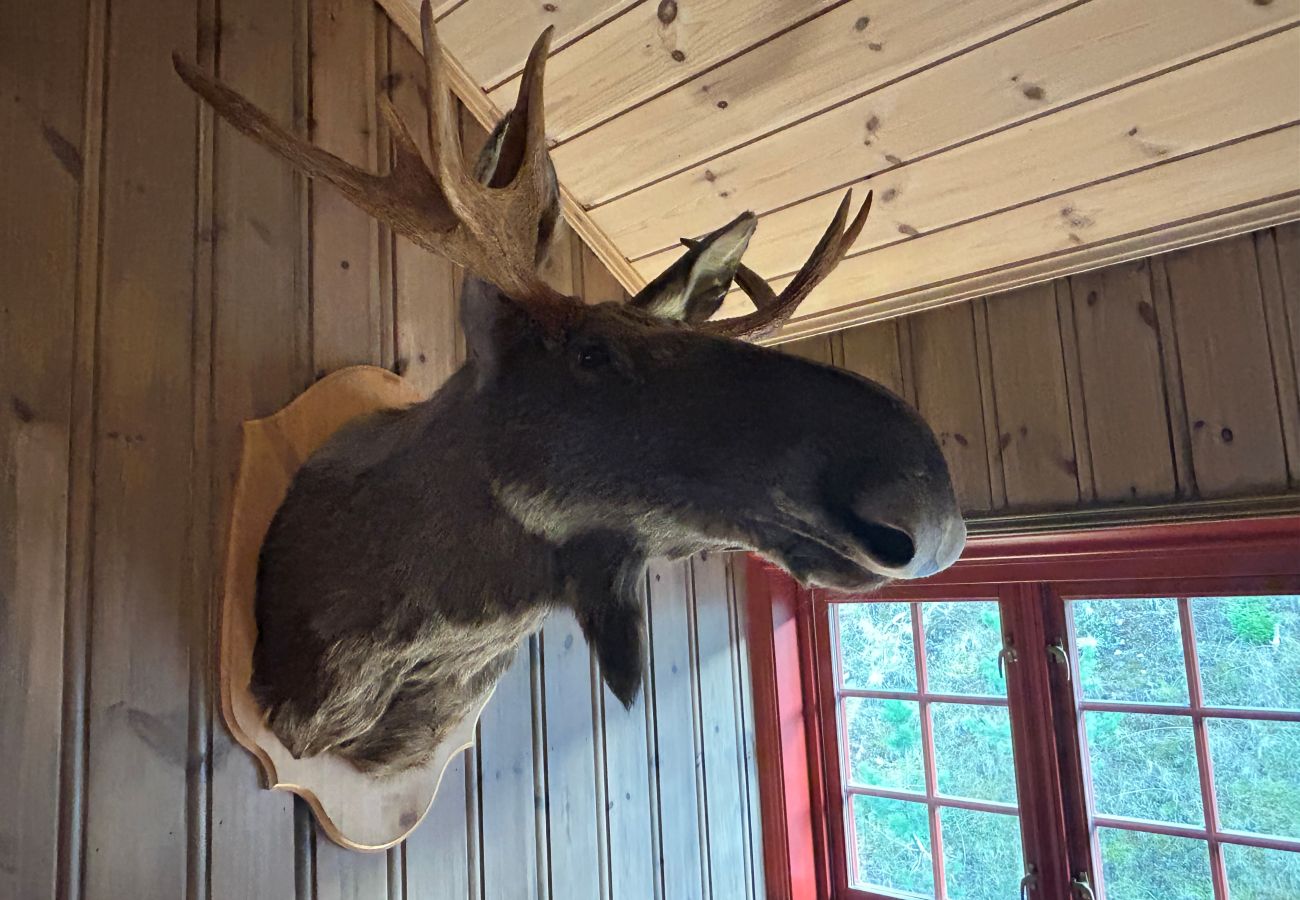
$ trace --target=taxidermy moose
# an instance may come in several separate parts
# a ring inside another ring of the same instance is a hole
[[[420,764],[502,676],[521,641],[557,606],[572,608],[615,696],[630,706],[642,681],[644,615],[636,592],[649,556],[680,557],[704,549],[747,547],[771,559],[807,583],[854,590],[931,574],[954,562],[966,536],[944,458],[930,429],[907,404],[870,380],[744,342],[778,327],[843,257],[866,221],[869,199],[850,223],[848,196],[806,263],[780,295],[739,262],[757,221],[749,212],[688,246],[683,257],[626,303],[586,304],[551,290],[538,275],[559,217],[558,190],[545,139],[542,84],[551,31],[542,34],[528,57],[516,105],[496,127],[471,173],[464,163],[428,0],[420,18],[428,87],[428,161],[393,108],[381,99],[396,151],[390,174],[369,174],[296,137],[232,90],[177,58],[179,75],[229,122],[312,177],[323,178],[396,232],[466,268],[461,314],[470,358],[442,389],[425,402],[364,417],[343,428],[302,466],[265,536],[257,579],[253,692],[267,713],[270,726],[296,758],[331,752],[374,774],[390,774]],[[733,280],[755,301],[754,313],[710,323]]]

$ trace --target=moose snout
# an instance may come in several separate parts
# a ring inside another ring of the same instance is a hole
[[[966,528],[950,487],[936,485],[938,496],[924,497],[911,492],[870,490],[860,496],[854,506],[855,519],[854,536],[870,561],[869,569],[894,579],[911,579],[927,577],[948,568],[958,559],[965,545]]]

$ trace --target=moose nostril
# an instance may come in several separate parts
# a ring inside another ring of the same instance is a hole
[[[885,525],[868,521],[861,521],[856,528],[857,536],[871,555],[881,564],[890,568],[900,568],[909,564],[915,556],[916,550],[914,542],[910,535],[899,529]]]

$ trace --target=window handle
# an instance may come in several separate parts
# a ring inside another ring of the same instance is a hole
[[[1017,660],[1017,654],[1015,649],[1009,645],[1005,645],[998,653],[998,672],[1001,679],[1005,681],[1004,663],[1015,663]]]
[[[1026,873],[1020,881],[1020,900],[1027,900],[1031,889],[1037,892],[1038,880],[1036,866],[1031,863],[1026,866]]]
[[[1070,659],[1068,654],[1060,642],[1048,645],[1046,649],[1049,656],[1063,667],[1067,684],[1072,682],[1072,673]]]
[[[1079,900],[1095,900],[1095,895],[1091,887],[1089,877],[1087,872],[1079,872],[1071,882],[1071,889],[1075,896]]]

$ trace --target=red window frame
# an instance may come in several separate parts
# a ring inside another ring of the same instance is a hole
[[[1244,589],[1272,593],[1300,593],[1300,515],[1265,518],[1147,525],[1014,536],[973,537],[957,565],[927,581],[893,585],[875,599],[911,600],[997,597],[1002,602],[1004,639],[1009,647],[1024,648],[1030,640],[1064,641],[1067,627],[1063,604],[1043,595],[1048,581],[1068,595],[1105,581],[1107,590],[1154,591],[1179,587],[1178,596]],[[768,895],[777,898],[873,900],[881,896],[848,886],[836,737],[833,674],[826,612],[832,599],[851,599],[818,589],[806,590],[774,566],[752,556],[745,568],[756,741]],[[1051,716],[1052,729],[1032,729],[1012,715],[1012,732],[1026,861],[1036,865],[1039,897],[1069,897],[1071,877],[1083,871],[1096,886],[1100,867],[1092,855],[1085,776],[1074,697],[1046,653],[1021,653],[1007,680],[1011,705]],[[1212,841],[1217,824],[1206,810]],[[1185,589],[1192,578],[1200,582],[1199,589]]]

